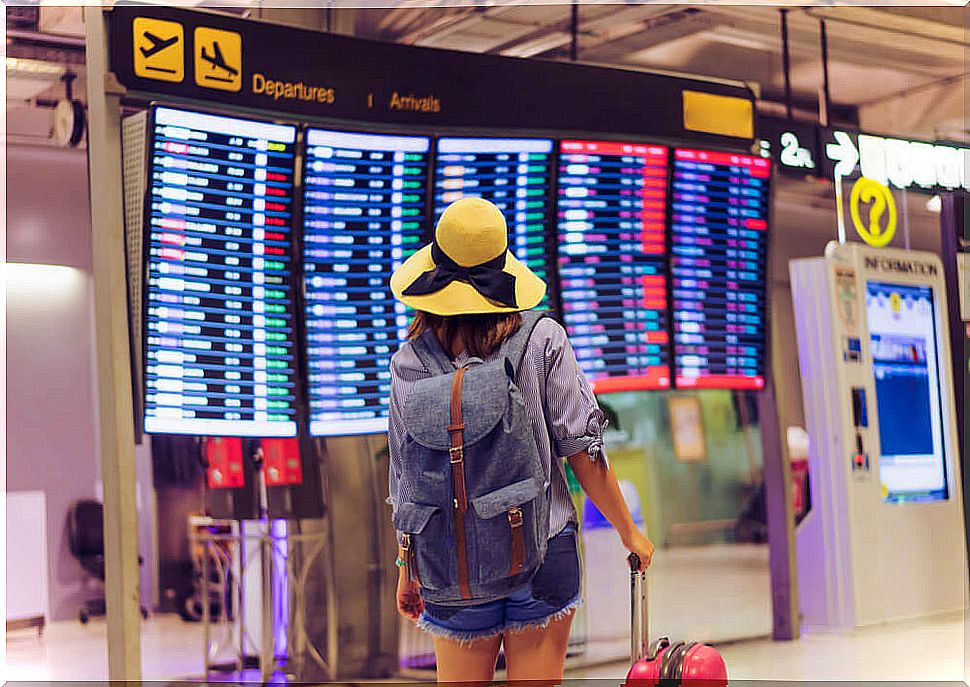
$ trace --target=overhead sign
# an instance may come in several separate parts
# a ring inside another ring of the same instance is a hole
[[[877,181],[862,177],[857,180],[852,189],[850,196],[850,213],[855,229],[862,240],[869,245],[876,248],[884,247],[890,243],[895,235],[897,223],[897,211],[892,193],[889,188]]]
[[[962,188],[970,191],[970,147],[874,135],[847,128],[822,128],[816,123],[761,116],[758,133],[763,153],[773,159],[779,172],[800,176],[811,175],[827,178],[855,179],[862,176],[893,188],[942,193]]]
[[[820,166],[820,157],[818,149],[818,137],[815,123],[763,117],[759,119],[759,128],[758,135],[761,141],[762,154],[773,159],[776,163],[775,168],[782,174],[803,177],[817,174]]]
[[[951,145],[879,136],[837,129],[822,129],[820,135],[825,158],[824,176],[833,177],[836,173],[845,178],[861,176],[900,190],[914,190],[935,193],[947,192],[962,188],[970,191],[970,148]]]
[[[132,23],[133,61],[134,72],[138,77],[153,80],[178,83],[184,80],[184,31],[181,23],[138,16]]]
[[[242,85],[242,41],[240,33],[203,27],[196,27],[194,34],[195,57],[194,64],[195,81],[197,85],[212,89],[239,92]]]
[[[162,6],[120,4],[107,11],[111,69],[120,84],[147,99],[179,98],[238,108],[264,110],[301,119],[320,118],[432,127],[453,126],[482,128],[606,132],[697,143],[726,148],[748,147],[754,133],[753,94],[747,87],[647,72],[550,61],[530,60],[378,42],[199,11]],[[701,93],[738,107],[729,127],[722,120],[707,122],[704,108],[685,107],[697,99],[684,93]]]

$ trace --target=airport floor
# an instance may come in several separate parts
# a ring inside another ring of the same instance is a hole
[[[967,641],[969,625],[962,614],[868,628],[842,635],[808,635],[795,642],[747,641],[722,646],[732,680],[775,680],[964,681],[970,680],[970,645]],[[6,681],[69,680],[102,680],[107,676],[106,629],[103,620],[94,620],[87,627],[73,621],[53,622],[40,637],[34,629],[7,634],[6,649]],[[143,671],[145,680],[168,680],[199,677],[202,664],[202,628],[196,624],[185,624],[175,615],[154,616],[144,623],[142,634]],[[566,678],[601,678],[620,679],[625,675],[627,663],[617,663],[570,671]]]

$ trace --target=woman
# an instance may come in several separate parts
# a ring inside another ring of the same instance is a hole
[[[399,551],[398,609],[434,637],[439,682],[482,682],[493,680],[498,653],[504,642],[508,679],[559,682],[562,677],[571,623],[581,599],[576,513],[569,495],[562,458],[566,458],[586,493],[619,533],[626,548],[639,556],[645,568],[652,558],[653,544],[635,527],[603,448],[604,417],[579,366],[562,327],[548,317],[536,323],[515,379],[527,406],[539,454],[550,482],[550,507],[547,554],[529,585],[498,601],[470,606],[450,606],[422,602],[419,585],[405,574],[406,551]],[[507,250],[507,222],[497,207],[481,198],[463,198],[445,210],[436,228],[434,242],[409,258],[391,277],[393,295],[417,312],[408,335],[412,340],[431,329],[457,369],[472,357],[488,361],[521,324],[521,313],[539,305],[547,286]],[[402,413],[414,384],[428,374],[408,341],[393,358],[389,435],[391,504],[397,507],[404,431]],[[606,561],[601,564],[621,566],[624,561]]]

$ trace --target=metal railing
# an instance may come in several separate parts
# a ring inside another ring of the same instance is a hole
[[[194,527],[190,535],[194,549],[201,548],[201,588],[204,643],[204,670],[207,679],[214,671],[235,672],[244,668],[247,646],[257,645],[247,631],[247,594],[255,593],[246,588],[245,580],[252,575],[253,566],[258,567],[260,605],[259,634],[259,669],[264,683],[279,672],[291,679],[299,679],[306,674],[307,661],[311,661],[330,679],[334,679],[333,668],[324,656],[333,656],[330,651],[317,645],[307,628],[306,597],[311,573],[323,574],[323,591],[328,608],[332,606],[332,578],[328,565],[321,559],[327,540],[325,533],[280,533],[268,523],[258,523],[263,525],[261,533],[239,532],[235,526],[230,532],[215,533]],[[246,552],[257,550],[257,555],[247,557]]]

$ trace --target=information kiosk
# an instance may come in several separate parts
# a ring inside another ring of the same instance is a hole
[[[806,421],[811,441],[809,459],[813,509],[797,531],[798,576],[804,629],[841,629],[962,609],[967,578],[955,411],[949,347],[945,284],[941,262],[934,254],[831,243],[822,258],[792,261],[790,266]]]

